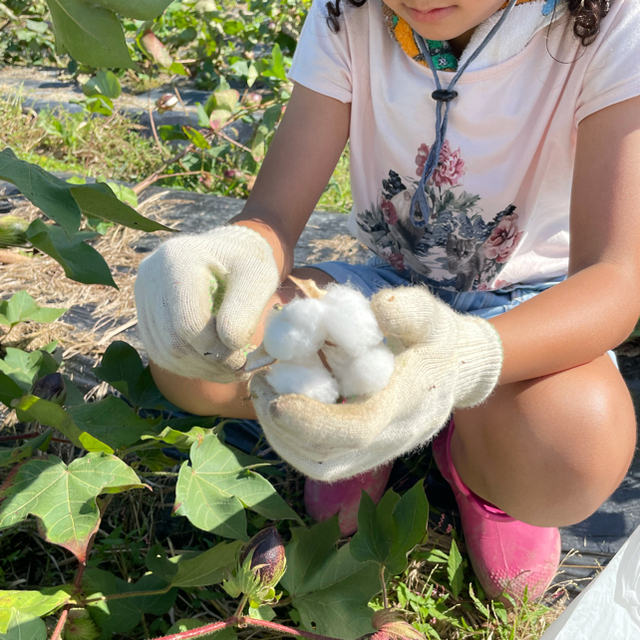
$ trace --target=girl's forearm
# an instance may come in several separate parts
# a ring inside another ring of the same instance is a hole
[[[505,356],[500,382],[504,384],[541,377],[590,362],[624,341],[633,329],[640,313],[640,293],[637,276],[628,267],[609,263],[598,263],[580,271],[561,283],[525,302],[514,309],[490,320],[501,336]]]

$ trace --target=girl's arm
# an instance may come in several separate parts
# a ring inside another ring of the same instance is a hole
[[[640,314],[640,96],[611,106],[586,117],[579,125],[577,151],[571,199],[571,240],[569,278],[514,309],[491,320],[502,339],[505,357],[501,380],[502,384],[540,377],[590,362],[622,342],[631,333]]]
[[[271,245],[283,280],[293,268],[293,250],[308,220],[330,179],[348,139],[350,116],[350,105],[315,92],[296,83],[281,123],[275,134],[248,200],[241,214],[232,218],[230,222],[249,227],[263,235]]]

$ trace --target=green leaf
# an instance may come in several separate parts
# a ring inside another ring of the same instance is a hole
[[[428,503],[422,482],[417,482],[412,488],[403,495],[393,510],[393,520],[395,524],[395,530],[389,556],[385,564],[387,570],[393,575],[402,573],[408,565],[407,554],[424,539],[426,533],[429,511]]]
[[[210,149],[210,144],[201,132],[196,129],[192,127],[187,126],[183,126],[182,129],[187,139],[199,149]]]
[[[81,212],[71,194],[67,183],[33,164],[18,159],[11,149],[7,148],[0,152],[0,178],[14,184],[21,192],[27,198],[50,218],[59,224],[70,238],[79,230],[81,219]]]
[[[78,429],[110,447],[114,451],[132,445],[140,440],[142,435],[152,433],[151,424],[146,420],[138,416],[132,408],[123,400],[111,395],[98,402],[86,403],[69,408],[68,413]]]
[[[91,0],[96,4],[116,13],[126,17],[138,20],[150,20],[160,15],[173,0],[136,0],[133,2],[130,0]]]
[[[149,570],[172,585],[178,587],[195,587],[208,586],[220,583],[227,575],[227,571],[235,566],[239,551],[242,546],[242,542],[238,540],[230,543],[223,542],[202,553],[188,553],[168,558],[161,545],[155,545],[149,552],[146,563]]]
[[[121,23],[113,12],[101,6],[81,0],[46,0],[49,7],[58,51],[62,53],[67,52],[77,61],[96,68],[128,68],[133,66],[125,40]],[[103,6],[108,2],[103,0]],[[136,3],[129,3],[130,7]]]
[[[455,540],[452,540],[447,565],[447,574],[451,590],[454,598],[457,598],[463,586],[463,570],[464,572],[463,560],[456,543]]]
[[[269,621],[273,620],[276,616],[276,613],[271,606],[265,604],[261,604],[258,608],[250,607],[249,612],[249,616],[257,619]]]
[[[136,192],[129,186],[110,181],[105,182],[120,201],[134,209],[138,207],[138,198]]]
[[[215,435],[209,435],[200,443],[193,443],[190,453],[191,467],[186,461],[181,467],[176,487],[176,513],[185,516],[197,527],[226,537],[247,540],[245,508],[250,509],[269,519],[299,519],[265,478],[247,468],[242,454],[225,445]]]
[[[378,566],[374,562],[362,563],[354,559],[348,544],[337,550],[335,545],[340,535],[336,517],[307,529],[293,529],[293,542],[286,547],[287,569],[280,583],[291,595],[293,605],[300,615],[302,625],[305,629],[324,635],[351,640],[372,632],[371,619],[373,611],[367,604],[380,589]]]
[[[169,589],[165,581],[151,574],[144,576],[136,582],[127,582],[106,571],[95,568],[89,568],[85,571],[82,581],[82,589],[88,600],[105,596],[130,593],[166,591],[165,593],[155,593],[111,600],[98,600],[87,605],[92,618],[102,630],[102,638],[109,638],[116,632],[120,638],[136,627],[144,614],[162,616],[173,606],[178,590],[174,588]]]
[[[90,97],[100,95],[112,99],[117,99],[121,93],[121,86],[116,76],[111,71],[105,70],[100,70],[94,77],[90,79],[82,86],[82,90],[85,96]]]
[[[232,112],[236,109],[240,100],[240,95],[238,91],[234,89],[228,89],[224,90],[219,90],[214,93],[215,103],[217,108],[226,110]]]
[[[31,224],[27,232],[28,237],[33,246],[50,256],[62,266],[67,277],[75,281],[87,284],[103,284],[117,288],[107,264],[102,256],[94,249],[77,237],[71,240],[67,238],[61,228],[45,224],[41,219],[36,219]]]
[[[70,191],[84,215],[114,222],[130,228],[148,232],[163,230],[171,231],[172,229],[138,214],[134,209],[117,198],[109,186],[103,183],[71,186]]]
[[[38,617],[48,615],[71,600],[73,591],[73,585],[66,585],[61,587],[45,588],[38,591],[0,591],[0,633],[6,633],[11,623],[12,616],[11,612],[13,608],[21,614]],[[13,634],[18,638],[21,636]]]
[[[205,437],[213,433],[215,429],[204,429],[198,426],[195,426],[187,432],[183,432],[166,426],[158,435],[142,435],[141,440],[154,440],[171,445],[181,451],[189,451],[194,444],[198,445],[202,443]]]
[[[132,346],[125,342],[121,341],[117,341],[109,345],[103,356],[99,366],[92,370],[98,378],[108,383],[129,398],[130,391],[135,385],[139,379],[144,369],[144,365],[138,353]]]
[[[354,536],[350,545],[353,557],[362,562],[372,560],[385,566],[386,570],[393,575],[402,573],[407,565],[407,554],[425,537],[428,515],[428,504],[422,483],[418,482],[401,497],[392,490],[387,491],[376,508],[369,495],[363,492],[358,515],[359,530]]]
[[[24,395],[24,390],[10,377],[7,374],[0,370],[0,402],[10,408],[12,408],[13,401],[20,398]]]
[[[66,548],[74,554],[80,562],[85,562],[87,546],[91,537],[99,525],[100,515],[96,500],[97,496],[103,493],[116,493],[143,487],[133,470],[121,460],[113,456],[100,453],[90,453],[82,458],[74,460],[68,467],[57,457],[51,456],[47,459],[35,459],[22,464],[7,479],[0,488],[0,530],[21,522],[30,514],[39,519],[43,537],[50,542]]]
[[[50,429],[36,437],[29,440],[24,444],[20,446],[12,448],[0,447],[0,467],[13,466],[19,462],[32,456],[35,451],[39,449],[45,452],[53,434],[51,430]]]
[[[101,442],[89,434],[81,431],[67,412],[57,404],[31,395],[24,395],[15,406],[18,417],[22,422],[36,421],[46,426],[56,428],[74,443],[77,447],[96,452],[114,453],[113,448]]]
[[[253,140],[252,145],[251,151],[253,159],[257,162],[261,162],[264,158],[266,151],[266,146],[265,137],[263,133],[259,130],[257,130]]]
[[[5,359],[0,359],[0,370],[22,388],[23,393],[28,393],[34,380],[44,375],[57,371],[59,364],[47,351],[37,350],[32,352],[28,352],[7,346]]]
[[[43,620],[39,617],[12,608],[9,612],[9,622],[5,631],[0,630],[0,640],[46,640],[47,636],[47,629]],[[6,612],[1,611],[0,616]]]
[[[0,324],[8,325],[12,327],[20,322],[31,320],[35,322],[46,323],[53,322],[67,311],[68,309],[46,307],[40,307],[30,295],[25,291],[18,291],[8,300],[0,302]]]
[[[108,383],[123,394],[135,407],[155,408],[163,404],[164,400],[153,379],[149,367],[145,367],[137,351],[127,343],[122,341],[116,341],[109,346],[104,354],[99,367],[92,369],[97,377]]]

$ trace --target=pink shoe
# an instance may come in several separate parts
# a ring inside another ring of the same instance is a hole
[[[488,598],[495,599],[505,592],[517,601],[523,599],[526,587],[528,600],[536,599],[543,595],[557,571],[561,548],[560,534],[557,528],[536,527],[516,520],[472,492],[463,482],[455,469],[451,458],[450,444],[455,425],[451,419],[450,425],[432,442],[434,459],[442,475],[452,487],[459,508],[466,546],[474,570]]]
[[[347,536],[356,532],[358,527],[357,517],[361,496],[363,489],[377,505],[384,493],[393,464],[388,464],[354,477],[332,483],[321,482],[307,478],[305,483],[304,494],[304,501],[307,513],[316,521],[321,522],[339,513],[339,526],[342,535]]]

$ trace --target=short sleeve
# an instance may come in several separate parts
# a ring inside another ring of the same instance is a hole
[[[314,0],[303,27],[288,76],[292,80],[312,90],[345,103],[352,101],[351,61],[348,32],[344,8],[340,20],[340,29],[338,33],[331,31],[326,20],[327,15],[324,1]]]
[[[584,76],[583,88],[578,97],[575,116],[577,123],[593,113],[614,104],[640,95],[640,3],[636,0],[617,0],[611,3],[612,8],[610,14],[603,19],[600,33],[593,44],[587,47],[585,55],[590,57]],[[593,51],[588,50],[594,47]]]

